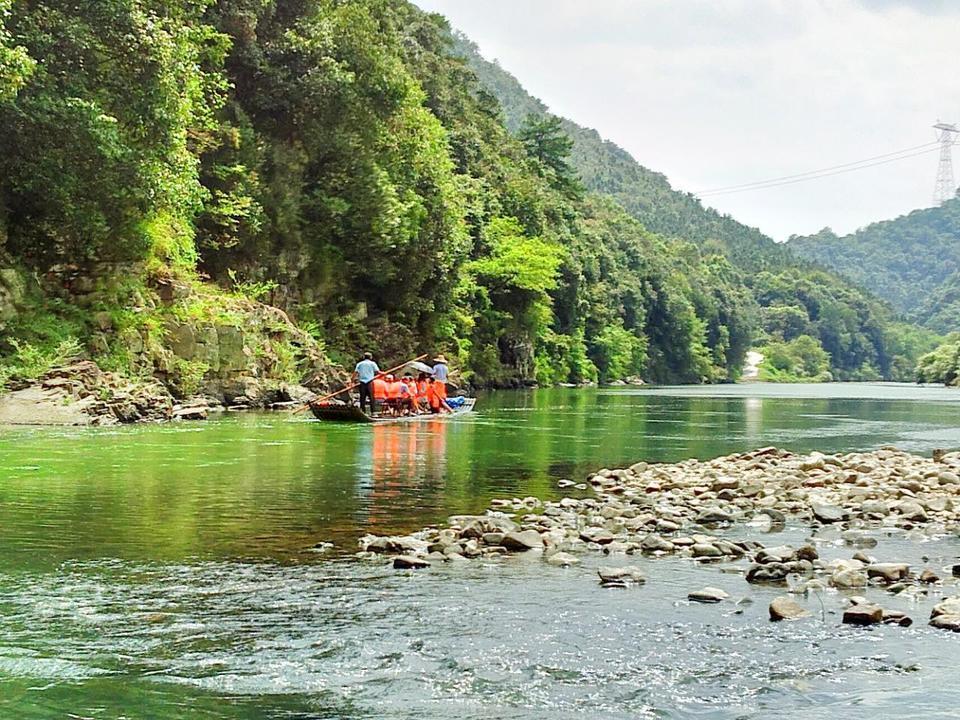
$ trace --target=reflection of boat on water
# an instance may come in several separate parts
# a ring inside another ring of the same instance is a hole
[[[412,508],[436,507],[442,504],[442,497],[449,479],[447,461],[447,440],[450,433],[461,438],[473,428],[471,423],[454,423],[432,416],[424,422],[410,423],[374,423],[364,432],[350,433],[357,440],[356,459],[358,486],[365,527],[374,534],[389,535],[405,530],[405,526],[397,524],[397,518],[409,516]]]
[[[464,398],[463,403],[453,409],[453,413],[439,414],[429,413],[420,415],[400,416],[371,416],[355,405],[336,402],[311,404],[310,409],[317,419],[329,421],[380,424],[397,423],[407,423],[443,420],[456,417],[473,411],[477,398]]]

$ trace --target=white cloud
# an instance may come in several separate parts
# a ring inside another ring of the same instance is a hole
[[[417,0],[421,7],[444,14],[556,112],[596,129],[634,154],[640,162],[667,175],[681,189],[695,191],[808,171],[918,145],[934,138],[930,125],[938,118],[960,120],[955,51],[960,2],[872,0],[606,0],[587,3],[579,0]],[[813,232],[826,224],[841,232],[930,203],[937,157],[933,154],[807,183],[714,198],[712,205],[783,240],[788,234]]]

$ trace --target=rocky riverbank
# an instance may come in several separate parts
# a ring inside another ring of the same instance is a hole
[[[889,611],[863,595],[878,590],[932,603],[930,625],[960,631],[960,598],[944,595],[959,582],[960,563],[950,568],[915,567],[883,555],[870,531],[919,532],[923,538],[960,532],[960,453],[936,452],[932,460],[890,448],[864,453],[796,455],[771,447],[705,461],[693,460],[672,464],[638,463],[626,469],[601,470],[586,479],[593,493],[544,503],[535,498],[494,500],[485,515],[450,517],[449,524],[398,537],[364,536],[359,557],[370,559],[388,556],[396,569],[427,568],[433,564],[505,557],[519,553],[539,553],[552,566],[576,566],[588,552],[610,557],[611,566],[598,568],[600,586],[625,588],[645,583],[644,569],[629,564],[630,556],[679,557],[699,564],[718,564],[727,572],[742,573],[746,585],[774,585],[801,595],[834,593],[843,606],[843,623],[858,625],[881,623],[909,625],[913,620],[902,612]],[[770,544],[767,536],[790,523],[819,531],[830,525],[851,553],[849,558],[822,559],[815,540],[795,546]],[[799,619],[810,614],[788,597],[779,597],[770,606],[770,620]],[[690,592],[691,602],[723,602],[725,594],[710,587]],[[743,536],[752,531],[763,534],[762,540]]]
[[[198,396],[178,402],[164,384],[154,379],[132,379],[101,370],[93,361],[79,361],[68,365],[52,369],[35,382],[26,384],[0,396],[0,425],[104,426],[140,422],[157,422],[180,419],[189,420],[205,420],[211,411],[225,408],[217,398]],[[279,386],[268,394],[258,395],[256,401],[243,397],[246,402],[230,406],[234,409],[246,409],[256,402],[261,406],[290,404],[313,395],[308,390],[299,386]]]

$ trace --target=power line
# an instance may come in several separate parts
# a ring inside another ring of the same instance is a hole
[[[710,189],[694,194],[704,195],[760,185],[799,178],[839,169],[846,168],[897,155],[931,147],[939,144],[939,139],[924,144],[851,162],[796,174],[777,177],[764,180]]]
[[[903,150],[898,153],[890,153],[859,161],[790,176],[736,186],[697,193],[694,194],[700,197],[731,194],[792,184],[855,171],[927,154],[940,150],[940,142],[936,142]],[[927,148],[916,152],[908,152],[908,150],[915,150],[919,148]],[[877,162],[868,162],[875,159]]]

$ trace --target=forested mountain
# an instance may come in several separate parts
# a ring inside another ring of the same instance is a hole
[[[672,189],[666,177],[643,166],[622,148],[568,119],[559,119],[560,125],[573,142],[570,161],[586,189],[610,197],[651,231],[665,238],[677,238],[695,244],[701,253],[722,253],[732,265],[738,282],[746,286],[761,309],[755,324],[755,343],[796,343],[798,338],[811,337],[818,353],[825,352],[826,365],[815,372],[803,372],[798,358],[794,373],[772,373],[780,378],[794,375],[797,379],[835,376],[839,379],[912,378],[916,356],[930,345],[925,341],[919,351],[901,340],[906,327],[890,325],[888,309],[850,283],[812,262],[796,257],[787,246],[701,204],[693,195]],[[455,47],[476,74],[482,85],[500,101],[506,126],[518,133],[529,119],[551,117],[546,106],[524,89],[518,80],[497,63],[483,58],[475,44],[461,34],[455,34]],[[800,339],[799,346],[808,347],[806,340]]]
[[[874,223],[850,235],[839,237],[827,228],[812,236],[791,238],[789,245],[798,254],[832,268],[872,291],[892,305],[897,311],[937,332],[945,333],[960,329],[960,294],[957,287],[957,273],[960,269],[960,199],[953,199],[937,207],[919,210],[889,221]]]
[[[215,370],[207,342],[212,324],[244,324],[244,297],[277,304],[321,341],[332,358],[346,360],[368,346],[387,359],[434,347],[453,354],[475,382],[499,384],[614,379],[638,374],[663,383],[736,379],[745,352],[755,338],[789,342],[805,334],[829,353],[831,368],[841,378],[892,374],[898,362],[883,308],[826,273],[799,266],[765,236],[705,209],[593,133],[540,112],[517,123],[517,103],[496,96],[456,52],[447,22],[401,1],[129,0],[101,3],[0,0],[0,353],[8,367],[40,366],[67,344],[120,371],[187,373],[197,386]],[[294,372],[298,347],[267,342],[243,350]]]

